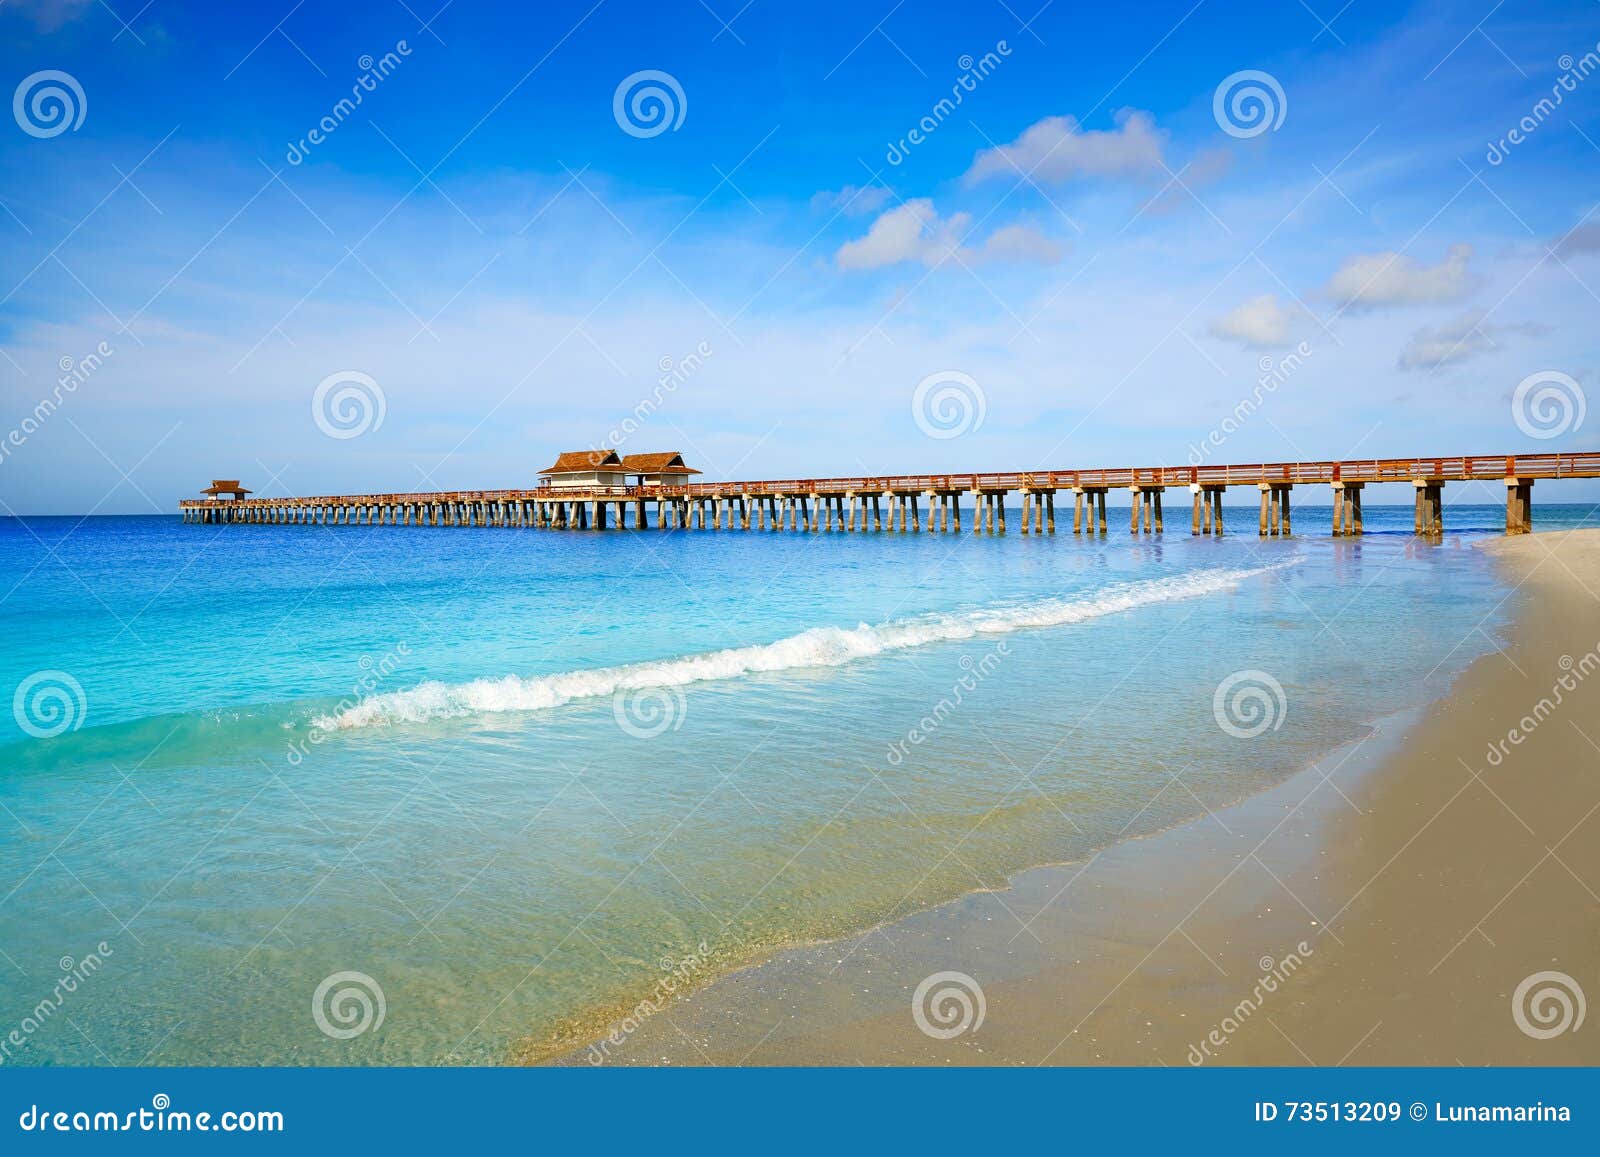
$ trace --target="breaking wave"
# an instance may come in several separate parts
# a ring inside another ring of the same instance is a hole
[[[632,689],[681,686],[700,682],[729,680],[756,673],[834,667],[893,651],[985,635],[1072,624],[1153,604],[1198,597],[1230,589],[1245,580],[1297,562],[1293,561],[1252,569],[1208,569],[1170,577],[1113,585],[1086,596],[1059,597],[950,614],[937,614],[851,628],[815,627],[773,642],[659,660],[531,677],[482,678],[456,685],[431,680],[405,690],[378,694],[334,714],[317,717],[312,723],[325,731],[455,718],[481,714],[536,711]]]

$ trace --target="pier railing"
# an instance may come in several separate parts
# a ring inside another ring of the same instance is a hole
[[[1408,482],[1415,484],[1419,533],[1441,526],[1441,487],[1454,481],[1505,481],[1508,493],[1507,530],[1528,527],[1531,483],[1538,480],[1600,477],[1600,450],[1533,454],[1329,460],[1325,461],[836,477],[595,487],[561,487],[183,500],[179,507],[187,520],[203,522],[278,522],[328,524],[589,526],[592,519],[568,509],[577,504],[592,505],[594,525],[626,524],[627,507],[637,507],[635,525],[644,525],[645,503],[657,501],[661,524],[688,526],[695,508],[710,504],[713,523],[739,521],[743,528],[786,521],[789,526],[825,527],[862,528],[881,525],[880,499],[889,501],[890,523],[920,522],[919,498],[928,498],[930,527],[937,503],[940,525],[960,525],[961,495],[972,495],[985,523],[1004,529],[1006,494],[1022,494],[1025,524],[1042,530],[1046,511],[1053,530],[1055,493],[1075,493],[1074,527],[1082,526],[1087,502],[1090,523],[1105,532],[1105,491],[1125,488],[1134,494],[1134,527],[1161,529],[1163,489],[1185,487],[1194,491],[1194,532],[1221,532],[1222,495],[1229,487],[1254,486],[1261,490],[1261,533],[1288,533],[1290,492],[1295,485],[1324,484],[1334,489],[1335,533],[1360,533],[1360,489],[1369,483]],[[707,525],[708,511],[699,509],[700,525]]]
[[[631,499],[812,494],[844,495],[849,493],[1006,491],[1167,486],[1228,486],[1346,482],[1469,481],[1474,480],[1600,478],[1600,451],[1539,454],[1343,460],[1164,467],[805,478],[590,488],[537,488],[350,494],[229,500],[184,499],[180,507],[209,507],[219,505],[340,505],[533,500]]]
[[[532,500],[633,499],[824,494],[1051,490],[1199,485],[1203,487],[1310,483],[1502,480],[1509,477],[1548,479],[1600,477],[1600,451],[1539,454],[1332,460],[1324,461],[1037,471],[831,477],[580,488],[537,488],[380,493],[239,499],[237,505],[339,505]],[[185,499],[181,507],[208,507],[236,500]]]

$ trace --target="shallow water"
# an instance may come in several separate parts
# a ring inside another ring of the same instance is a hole
[[[1327,539],[1327,509],[1296,509],[1305,538],[1259,540],[1249,511],[1229,511],[1245,535],[1106,538],[643,531],[576,534],[502,530],[186,526],[158,518],[0,520],[0,612],[6,628],[0,687],[19,691],[0,752],[0,1059],[13,1063],[493,1063],[553,1032],[595,1023],[673,974],[697,983],[776,944],[845,932],[1186,818],[1274,782],[1361,731],[1363,721],[1427,700],[1494,640],[1505,590],[1472,537],[1499,531],[1502,509],[1455,506],[1442,545],[1412,542],[1409,509],[1368,507],[1366,539]],[[1579,524],[1591,508],[1539,506],[1540,528]],[[365,992],[372,1012],[333,996],[351,983]]]

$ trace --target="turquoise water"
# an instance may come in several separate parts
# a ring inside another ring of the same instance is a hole
[[[983,536],[186,526],[159,518],[0,520],[0,690],[15,693],[0,727],[0,1059],[8,1063],[490,1063],[534,1051],[553,1034],[600,1025],[671,975],[699,983],[780,943],[846,932],[1187,818],[1278,780],[1361,731],[1364,722],[1439,694],[1502,626],[1504,587],[1472,541],[1503,524],[1501,508],[1456,506],[1442,544],[1412,542],[1409,510],[1368,507],[1366,539],[1326,538],[1327,509],[1297,508],[1298,539],[1258,540],[1249,510],[1229,511],[1242,534],[1194,539],[1183,524],[1163,537]],[[1591,508],[1539,506],[1540,528],[1579,524]]]

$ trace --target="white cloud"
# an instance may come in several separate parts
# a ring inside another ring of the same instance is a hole
[[[882,214],[873,222],[865,236],[843,244],[834,257],[840,269],[876,269],[914,260],[931,267],[955,255],[969,261],[1057,263],[1064,252],[1061,245],[1031,226],[1015,224],[1002,227],[991,234],[980,248],[963,247],[963,239],[971,223],[971,214],[957,213],[945,219],[938,214],[931,199],[915,199]]]
[[[1141,177],[1164,171],[1162,152],[1166,134],[1157,129],[1149,113],[1126,109],[1117,114],[1118,129],[1082,131],[1075,116],[1049,116],[1027,128],[1014,142],[979,152],[964,179],[970,185],[995,175],[1028,173],[1034,180],[1057,183],[1080,177]]]
[[[827,210],[838,210],[850,215],[864,215],[878,210],[892,197],[892,190],[883,185],[871,185],[865,186],[848,185],[837,191],[820,191],[811,198],[811,207],[814,211]]]
[[[1289,345],[1298,312],[1284,307],[1275,295],[1267,294],[1250,299],[1212,323],[1209,329],[1213,336],[1238,341],[1250,348],[1283,348]]]
[[[1547,331],[1543,326],[1535,324],[1488,324],[1486,311],[1479,309],[1469,311],[1438,325],[1422,327],[1413,334],[1398,359],[1399,368],[1410,370],[1435,370],[1447,365],[1458,363],[1499,348],[1496,338],[1510,334],[1538,335]]]
[[[1414,258],[1391,252],[1354,256],[1344,262],[1329,281],[1323,292],[1342,305],[1361,307],[1441,303],[1460,299],[1475,289],[1476,281],[1467,268],[1474,249],[1468,244],[1458,244],[1450,247],[1444,260],[1437,265],[1423,266]]]
[[[998,261],[1035,262],[1042,264],[1054,264],[1060,261],[1063,253],[1062,246],[1036,229],[1029,226],[1016,224],[1003,227],[989,236],[983,247],[982,254],[986,259]]]
[[[918,261],[930,266],[939,263],[959,248],[961,236],[970,221],[970,215],[962,212],[942,221],[929,198],[911,200],[879,216],[864,237],[845,243],[836,253],[835,261],[841,269],[874,269],[909,261]]]

